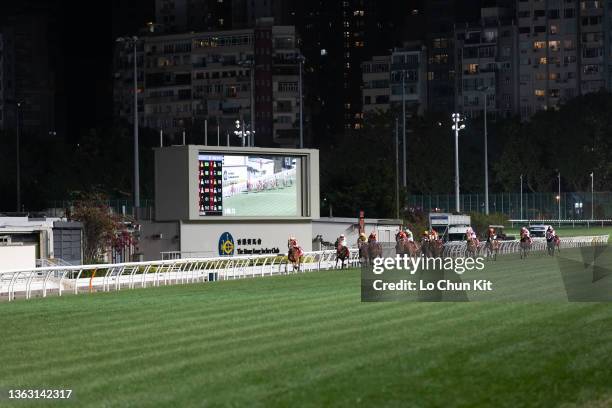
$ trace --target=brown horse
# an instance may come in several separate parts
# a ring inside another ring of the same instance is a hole
[[[466,245],[466,252],[467,256],[471,257],[475,257],[478,251],[478,243],[475,239],[471,238],[473,239],[468,239]]]
[[[367,243],[367,262],[368,264],[372,264],[374,259],[382,257],[383,251],[382,245],[378,242],[373,240]]]
[[[435,240],[427,240],[422,242],[421,246],[421,250],[425,257],[433,258],[437,258],[442,256],[444,248],[442,241],[434,239]]]
[[[395,248],[396,250],[396,254],[401,255],[407,255],[414,258],[420,256],[421,252],[421,247],[417,242],[411,241],[407,238],[403,238],[397,240]]]
[[[487,242],[485,246],[487,258],[488,257],[492,258],[495,261],[497,257],[498,251],[499,253],[500,244],[498,240],[496,239],[490,238]]]
[[[358,243],[359,257],[362,264],[363,265],[367,265],[369,262],[369,246],[368,242],[359,240]]]
[[[520,255],[521,259],[526,259],[531,249],[531,240],[529,237],[523,236],[520,240]]]
[[[294,271],[300,271],[301,263],[302,259],[303,251],[299,246],[293,246],[289,248],[288,257],[288,261],[291,262]],[[286,271],[287,273],[287,268],[288,264],[286,267]]]
[[[341,263],[341,270],[342,268],[343,270],[345,261],[347,261],[347,266],[348,264],[348,260],[350,256],[350,252],[348,247],[343,245],[339,245],[337,248],[336,255],[336,262],[335,266],[337,269],[338,261],[342,262]]]

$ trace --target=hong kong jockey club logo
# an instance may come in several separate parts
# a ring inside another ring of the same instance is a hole
[[[234,254],[235,246],[234,240],[232,235],[228,232],[225,232],[220,235],[218,247],[220,256],[230,256]]]

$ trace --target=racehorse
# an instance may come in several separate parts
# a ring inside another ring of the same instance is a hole
[[[559,253],[560,251],[560,239],[557,234],[547,239],[547,251],[548,255],[553,256],[554,256],[555,250],[556,248]]]
[[[439,240],[429,240],[422,242],[421,246],[421,250],[422,254],[426,257],[433,258],[437,258],[441,256],[443,252],[444,248],[443,243]]]
[[[364,266],[369,264],[369,246],[368,242],[364,241],[358,241],[358,243],[359,257],[361,262]]]
[[[485,246],[486,252],[486,256],[492,258],[495,262],[498,252],[499,252],[500,244],[498,240],[496,239],[490,238],[487,242]]]
[[[521,259],[526,259],[531,249],[531,240],[529,237],[523,236],[520,240],[520,253]]]
[[[301,263],[303,255],[303,251],[301,247],[297,246],[291,246],[288,253],[288,259],[291,263],[293,267],[293,270],[298,272],[300,271]],[[286,273],[287,271],[287,266],[286,268]]]
[[[365,261],[365,265],[371,265],[374,259],[382,257],[383,250],[382,246],[379,242],[375,241],[371,241],[361,246],[365,248],[365,256],[363,257]],[[361,247],[360,249],[360,257],[361,255]]]
[[[341,269],[343,269],[346,260],[348,265],[348,260],[350,256],[350,252],[348,247],[344,245],[338,245],[336,253],[336,262],[335,266],[337,269],[338,261],[342,262],[341,263]]]
[[[472,238],[467,240],[466,247],[466,252],[467,256],[471,257],[475,257],[478,250],[478,244],[476,240]]]

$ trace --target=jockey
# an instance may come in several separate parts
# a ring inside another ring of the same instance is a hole
[[[400,231],[397,236],[397,241],[402,240],[407,238],[407,236],[406,232],[405,232],[401,230]]]
[[[413,242],[414,240],[413,233],[407,228],[405,228],[405,233],[407,237],[408,241]]]
[[[363,233],[360,233],[358,238],[357,243],[358,248],[365,243],[368,239],[366,238],[366,234],[362,232]]]
[[[526,239],[531,240],[530,237],[530,233],[527,227],[522,227],[520,233],[520,235],[521,239],[526,238]]]
[[[491,227],[488,229],[487,236],[487,241],[496,240],[497,238],[495,228]]]
[[[434,229],[432,227],[431,233],[430,231],[429,238],[433,241],[437,241],[439,239],[438,232]]]
[[[336,248],[339,249],[342,247],[348,246],[346,244],[346,239],[344,234],[341,234],[336,241]]]
[[[475,245],[479,245],[479,241],[475,232],[471,226],[469,226],[466,231],[466,236],[468,243],[471,239],[472,240],[477,244]]]
[[[290,254],[293,248],[294,250],[294,247],[297,251],[297,256],[300,257],[304,255],[304,252],[302,248],[298,245],[297,240],[295,237],[291,236],[288,241],[288,245],[289,253]]]
[[[549,226],[546,232],[546,237],[547,241],[551,241],[552,240],[556,237],[556,233],[553,227],[551,226]]]
[[[375,232],[373,232],[369,235],[368,240],[368,242],[376,242],[377,240],[377,236]]]
[[[425,241],[429,241],[430,237],[429,231],[425,230],[424,232],[423,230],[422,236],[422,240]]]

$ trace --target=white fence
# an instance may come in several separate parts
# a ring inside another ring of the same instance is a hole
[[[601,235],[597,236],[562,237],[560,243],[560,249],[566,249],[604,245],[608,244],[609,235]],[[466,242],[447,243],[444,248],[444,256],[453,257],[465,256],[467,247]],[[498,253],[502,254],[519,253],[520,249],[520,240],[513,240],[511,241],[499,241],[500,245]],[[546,251],[547,245],[545,238],[533,238],[532,241],[531,251]],[[485,254],[485,248],[486,242],[482,241],[479,246],[477,253],[481,255]]]
[[[30,298],[34,296],[61,295],[65,293],[89,293],[93,292],[152,287],[162,285],[179,284],[269,276],[283,274],[334,269],[341,266],[336,263],[336,252],[332,250],[306,252],[300,270],[294,270],[291,264],[287,263],[286,257],[265,255],[206,258],[195,258],[164,260],[160,261],[93,265],[44,267],[24,270],[12,270],[0,272],[0,300],[13,300],[17,297]],[[560,246],[564,249],[604,245],[608,243],[609,235],[562,238]],[[465,256],[467,245],[463,242],[445,244],[443,256],[452,257]],[[499,254],[519,253],[519,241],[500,241]],[[359,265],[358,251],[351,248],[349,258],[344,265],[354,267]],[[546,241],[543,239],[533,239],[532,251],[546,251]],[[479,253],[484,254],[484,242],[479,245]]]
[[[89,292],[141,288],[164,285],[177,284],[267,276],[291,273],[336,269],[336,251],[331,251],[305,252],[299,271],[295,270],[285,257],[272,255],[241,256],[229,257],[176,259],[159,261],[93,265],[44,267],[26,270],[12,270],[0,272],[0,300],[14,300],[17,296],[28,299],[34,296],[61,295],[67,292],[76,294]],[[344,266],[356,267],[359,262],[357,250],[351,250],[349,259],[345,261]],[[338,262],[337,267],[342,267]]]

